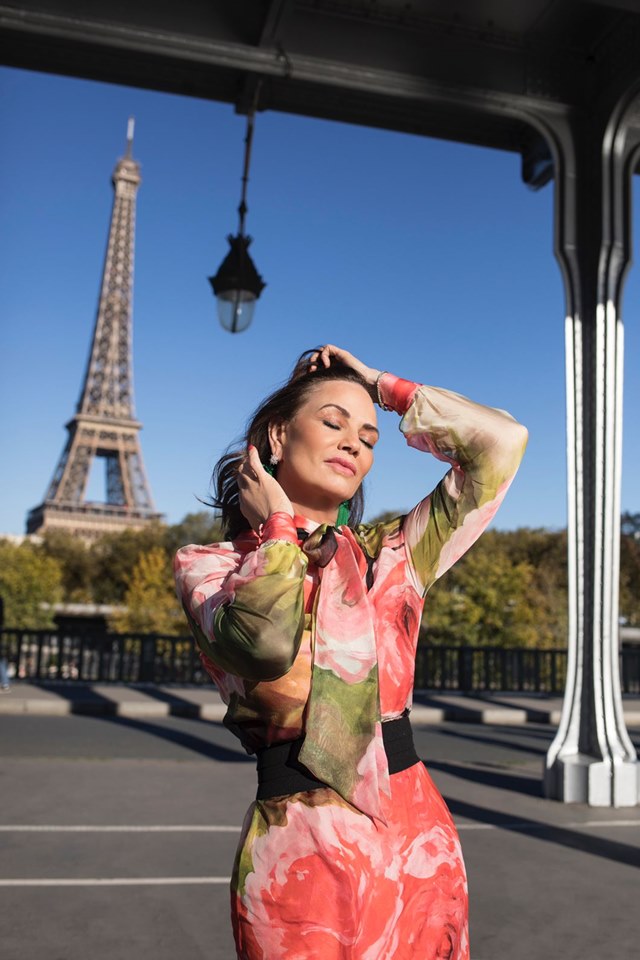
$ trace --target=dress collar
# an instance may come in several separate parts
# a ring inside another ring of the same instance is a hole
[[[318,521],[312,520],[300,514],[295,513],[293,518],[293,522],[296,528],[296,529],[303,530],[310,534],[321,525]]]

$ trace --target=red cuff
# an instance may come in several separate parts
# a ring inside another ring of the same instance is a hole
[[[267,521],[262,526],[260,532],[260,542],[263,543],[269,540],[275,539],[288,541],[297,544],[298,538],[296,528],[292,516],[283,511],[271,514]]]
[[[390,407],[400,414],[404,414],[408,408],[419,385],[420,384],[397,377],[390,373],[385,372],[382,376],[379,381],[380,396],[385,405]]]

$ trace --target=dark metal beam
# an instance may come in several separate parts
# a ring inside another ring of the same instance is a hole
[[[258,48],[276,47],[281,52],[278,43],[278,35],[287,12],[291,5],[291,0],[270,0],[257,44]],[[237,113],[244,114],[259,108],[259,95],[262,82],[260,78],[253,74],[245,78],[242,91],[238,99],[236,106]]]
[[[74,17],[0,5],[0,57],[9,65],[74,75],[236,103],[246,76],[266,81],[264,107],[405,130],[466,141],[469,116],[475,114],[473,142],[484,142],[481,132],[482,118],[487,117],[487,145],[494,145],[500,121],[506,129],[497,140],[512,144],[514,126],[519,126],[528,110],[556,115],[568,111],[569,104],[527,91],[526,69],[514,63],[494,72],[495,78],[511,78],[510,90],[431,79],[429,75],[379,68],[373,56],[371,65],[263,46],[257,46],[206,36],[192,36],[139,25],[99,21],[86,16]],[[273,38],[285,6],[279,2],[263,25],[262,36]],[[433,112],[434,128],[431,134],[430,116]],[[444,130],[443,118],[446,113],[449,119]],[[425,54],[425,74],[430,60]],[[384,125],[378,118],[384,113]]]

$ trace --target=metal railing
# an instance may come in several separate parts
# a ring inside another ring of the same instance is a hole
[[[191,638],[152,634],[123,634],[69,633],[45,630],[30,631],[6,629],[0,633],[0,655],[8,659],[13,677],[24,680],[132,683],[177,683],[200,684],[209,681]],[[415,688],[465,692],[496,691],[516,691],[561,695],[564,691],[567,663],[567,649],[508,648],[485,646],[431,645],[426,640],[417,646]],[[640,694],[640,649],[631,647],[620,651],[622,693]]]
[[[566,681],[567,653],[566,649],[544,649],[456,646],[433,646],[423,643],[418,646],[415,685],[419,688],[468,692],[478,691],[516,691],[559,695],[563,693]]]
[[[7,658],[11,672],[16,679],[44,681],[65,681],[119,683],[200,683],[209,682],[191,638],[151,634],[100,634],[79,632],[74,634],[45,630],[22,631],[5,629],[0,636],[0,654]]]

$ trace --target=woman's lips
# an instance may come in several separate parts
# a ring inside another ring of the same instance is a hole
[[[356,472],[355,467],[346,461],[335,459],[327,460],[326,462],[343,475],[350,476],[354,476]]]

